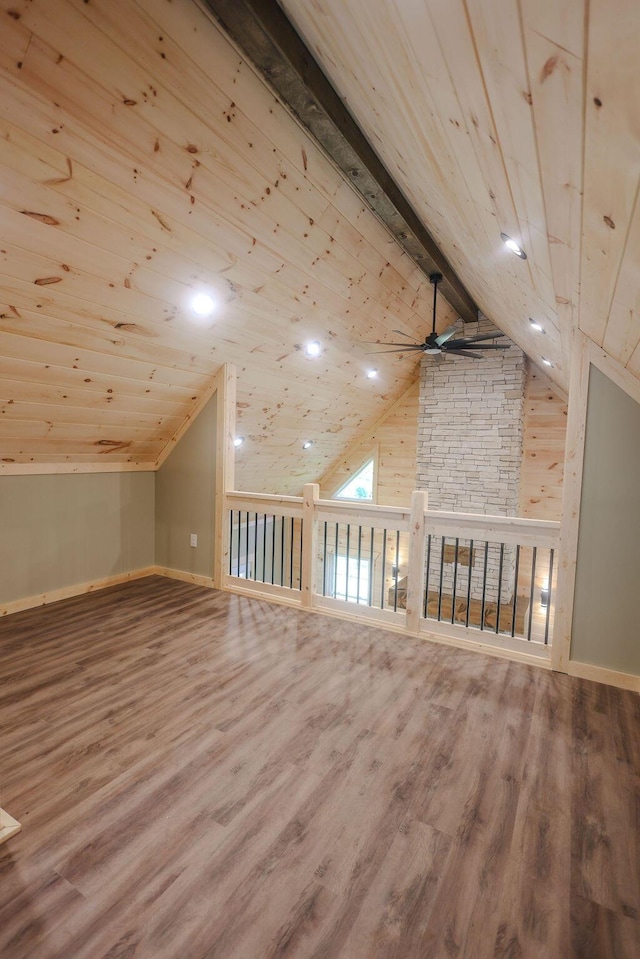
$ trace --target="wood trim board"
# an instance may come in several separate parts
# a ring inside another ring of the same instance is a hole
[[[177,429],[166,444],[157,458],[155,462],[154,469],[159,469],[198,416],[218,389],[220,376],[218,371],[212,378],[209,384],[200,396],[196,404]]]
[[[617,360],[592,341],[589,341],[588,357],[591,364],[597,368],[629,396],[640,404],[640,380]]]
[[[556,615],[552,651],[552,665],[555,670],[589,678],[600,676],[621,677],[622,688],[638,688],[623,684],[637,680],[625,674],[577,662],[570,659],[583,473],[590,371],[592,364],[635,401],[640,403],[640,382],[623,366],[577,329],[575,333],[569,397],[561,531],[560,539]],[[596,678],[596,680],[618,686],[616,679]]]
[[[568,675],[633,691],[640,693],[640,677],[591,664],[569,660],[567,670]]]
[[[0,845],[8,840],[14,835],[21,831],[22,827],[20,823],[7,813],[4,809],[0,808]]]
[[[216,472],[216,482],[214,511],[215,531],[214,554],[214,580],[217,587],[221,588],[224,573],[227,567],[227,528],[226,519],[227,509],[226,494],[235,488],[235,451],[234,442],[236,426],[236,398],[237,376],[235,366],[226,363],[218,373],[217,378]]]
[[[474,629],[472,638],[467,635],[464,627],[449,622],[421,619],[420,633],[436,641],[484,652],[490,652],[513,660],[551,668],[551,647],[502,634],[497,634],[489,629]]]
[[[76,596],[111,587],[122,583],[152,575],[156,572],[156,567],[151,566],[84,583],[64,587],[44,593],[11,601],[0,606],[0,616],[2,616],[53,603]]]
[[[0,463],[0,475],[40,475],[63,474],[100,473],[138,471],[155,471],[157,467],[154,461],[139,461],[127,463],[98,463],[94,461],[85,463],[73,462],[59,463],[53,462],[31,463]]]
[[[151,568],[151,574],[178,580],[184,582],[209,588],[217,588],[213,578],[202,575],[161,566],[155,566]]]
[[[589,340],[580,331],[576,331],[574,339],[569,396],[560,539],[558,554],[558,581],[556,593],[557,600],[552,649],[552,668],[566,673],[570,654],[574,599],[585,439],[589,375]]]

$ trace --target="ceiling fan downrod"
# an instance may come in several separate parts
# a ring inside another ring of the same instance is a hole
[[[443,274],[435,272],[429,275],[429,279],[434,288],[433,299],[432,328],[432,333],[429,340],[425,340],[425,346],[424,351],[426,354],[435,355],[442,353],[441,347],[435,343],[436,329],[436,309],[438,284],[443,280]],[[430,340],[434,341],[432,346],[426,346]]]
[[[431,273],[429,279],[434,288],[433,302],[432,330],[422,343],[409,342],[405,344],[399,343],[380,344],[392,347],[394,349],[376,352],[400,353],[406,355],[418,352],[428,355],[452,354],[481,360],[483,351],[494,350],[504,350],[509,348],[509,344],[488,343],[483,341],[499,339],[505,335],[499,331],[487,333],[480,333],[470,337],[452,338],[460,329],[460,325],[463,321],[459,318],[439,335],[436,331],[436,313],[438,285],[444,277],[441,273]],[[400,330],[393,331],[411,340],[411,336]]]

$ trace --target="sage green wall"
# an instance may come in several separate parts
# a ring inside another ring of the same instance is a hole
[[[214,562],[214,511],[216,452],[216,419],[217,403],[215,394],[184,435],[156,474],[156,505],[155,509],[156,543],[156,561],[157,565],[213,578]],[[198,546],[194,549],[188,544],[191,532],[198,535]]]
[[[0,477],[0,604],[146,567],[154,564],[154,474],[150,472],[21,475]]]
[[[640,635],[638,630],[640,591],[640,405],[592,365],[590,374],[575,597],[571,659],[640,676]]]

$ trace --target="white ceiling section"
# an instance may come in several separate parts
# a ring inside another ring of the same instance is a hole
[[[396,340],[395,327],[421,339],[430,327],[432,291],[428,281],[196,0],[0,0],[0,472],[24,464],[151,464],[200,400],[223,361],[238,366],[239,433],[247,437],[237,456],[238,488],[290,494],[324,473],[354,440],[398,399],[416,375],[416,359],[367,355],[369,341]],[[557,385],[567,388],[572,323],[640,376],[640,324],[637,319],[640,225],[636,202],[639,176],[640,4],[635,0],[590,0],[548,0],[285,0],[281,3],[482,310],[537,362],[547,356]],[[206,324],[195,324],[188,301],[201,288],[214,292],[220,307]],[[529,257],[519,261],[501,244],[501,230],[520,241]],[[302,348],[309,339],[322,343],[321,357],[309,359]],[[456,317],[441,300],[439,329]],[[529,316],[545,326],[546,336],[533,332]],[[375,381],[365,377],[371,365],[380,371]]]

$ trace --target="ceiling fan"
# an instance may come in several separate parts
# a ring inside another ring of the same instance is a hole
[[[489,340],[494,340],[504,336],[503,332],[484,333],[469,337],[452,338],[461,328],[463,321],[459,320],[451,325],[440,334],[436,334],[436,305],[438,284],[443,278],[441,273],[432,273],[429,278],[434,287],[433,308],[433,324],[432,331],[425,339],[423,343],[396,343],[380,344],[395,347],[395,349],[375,352],[400,353],[422,352],[427,355],[436,355],[449,353],[478,359],[482,358],[482,354],[475,351],[498,350],[504,350],[509,348],[509,344],[499,344],[483,342]],[[409,335],[400,330],[392,331],[410,339]]]

